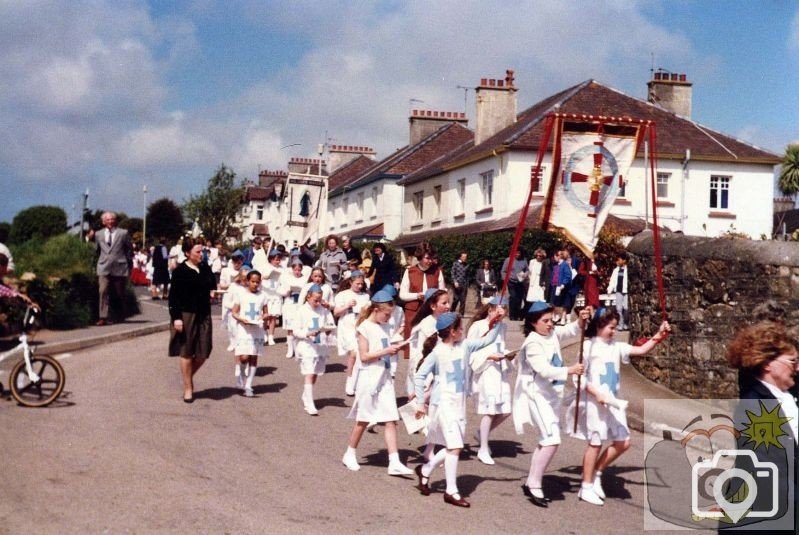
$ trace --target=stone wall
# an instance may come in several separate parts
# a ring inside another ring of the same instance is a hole
[[[741,326],[763,317],[767,310],[777,310],[789,327],[799,325],[799,242],[737,240],[693,237],[676,234],[665,234],[661,238],[667,314],[674,331],[669,340],[647,356],[632,360],[636,368],[648,378],[665,386],[678,393],[693,398],[728,398],[737,396],[737,373],[725,363],[726,344]],[[630,273],[629,287],[631,322],[631,340],[654,334],[661,320],[655,272],[652,232],[645,232],[634,238],[628,246]]]

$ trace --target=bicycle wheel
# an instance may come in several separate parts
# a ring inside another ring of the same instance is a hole
[[[31,362],[34,372],[39,376],[40,380],[36,382],[32,382],[27,372],[24,359],[19,361],[14,367],[10,376],[10,387],[11,395],[19,404],[30,407],[42,407],[50,404],[62,393],[65,383],[65,373],[63,368],[57,360],[49,356],[43,355],[31,356]]]

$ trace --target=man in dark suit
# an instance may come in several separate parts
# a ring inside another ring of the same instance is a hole
[[[103,326],[110,323],[108,318],[110,291],[115,295],[121,306],[121,319],[126,318],[126,301],[125,296],[127,280],[129,276],[132,259],[132,247],[128,232],[124,229],[117,228],[117,218],[114,212],[105,212],[102,216],[102,222],[103,228],[93,234],[98,254],[97,271],[99,286],[99,319],[96,325]]]

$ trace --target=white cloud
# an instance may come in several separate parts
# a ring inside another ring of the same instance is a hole
[[[788,39],[788,45],[789,49],[795,51],[799,50],[799,11],[797,11],[792,19]]]

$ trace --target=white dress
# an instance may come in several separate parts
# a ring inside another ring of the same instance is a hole
[[[315,331],[323,327],[333,330],[335,326],[334,318],[328,309],[320,306],[313,308],[308,302],[297,307],[294,317],[294,325],[293,330],[296,343],[295,353],[300,363],[300,370],[302,375],[324,375],[327,359],[328,351],[327,347],[328,343],[327,339],[329,335],[323,332],[309,337],[310,332]]]
[[[361,310],[369,305],[370,298],[368,293],[357,293],[350,289],[341,292],[335,296],[335,308],[342,308],[346,306],[354,299],[357,303],[350,310],[339,317],[337,337],[337,343],[338,353],[340,357],[346,356],[348,352],[357,350],[356,327],[356,321]]]
[[[280,280],[283,270],[280,266],[276,267],[269,264],[262,274],[262,289],[268,295],[267,303],[269,316],[276,317],[281,316],[282,312],[283,297],[280,292]]]
[[[237,356],[242,355],[249,355],[262,356],[263,352],[265,335],[263,325],[263,321],[259,319],[266,305],[267,295],[259,289],[255,294],[242,286],[234,295],[235,303],[239,305],[239,316],[250,321],[257,321],[257,324],[245,324],[241,322],[236,322],[236,328],[234,354]]]
[[[390,371],[390,356],[387,355],[378,359],[363,363],[359,355],[357,370],[358,376],[354,403],[348,417],[360,422],[382,422],[395,421],[399,420],[394,383]],[[368,352],[374,352],[387,348],[390,344],[390,332],[387,325],[380,325],[370,320],[366,320],[357,327],[357,332],[366,338],[368,345]]]
[[[524,434],[524,423],[535,425],[541,434],[540,444],[544,446],[561,444],[559,427],[561,407],[565,383],[568,373],[561,353],[560,338],[573,337],[580,333],[579,323],[574,322],[564,326],[557,326],[552,334],[546,337],[540,335],[533,330],[524,341],[518,357],[518,373],[513,395],[513,406],[512,411],[515,428],[518,434]]]
[[[302,303],[299,302],[299,295],[302,288],[307,281],[308,276],[303,272],[299,277],[295,276],[293,270],[286,270],[281,275],[279,281],[279,292],[284,298],[282,308],[283,324],[283,328],[287,330],[292,330],[296,311]]]
[[[434,349],[424,360],[415,376],[415,385],[416,399],[422,400],[427,376],[432,373],[435,379],[430,402],[427,442],[444,445],[448,449],[462,448],[464,444],[466,421],[466,400],[471,382],[470,371],[473,352],[494,343],[499,329],[493,328],[487,336],[478,340],[467,340],[451,345],[439,341]]]
[[[544,288],[538,284],[543,266],[543,263],[535,259],[534,259],[529,262],[529,281],[530,281],[526,297],[526,301],[530,302],[539,301],[545,301],[545,295]]]
[[[472,391],[475,397],[476,409],[477,414],[484,415],[511,414],[512,402],[510,380],[510,371],[512,366],[508,360],[504,359],[497,361],[491,360],[487,358],[498,353],[503,355],[506,349],[505,342],[506,325],[502,322],[498,327],[498,334],[494,343],[474,352],[471,364],[473,375]],[[488,319],[476,321],[470,328],[467,335],[467,339],[480,339],[489,332]]]
[[[409,396],[415,391],[415,377],[418,364],[421,360],[424,341],[432,335],[438,333],[435,327],[436,319],[434,316],[430,315],[420,321],[411,331],[410,338],[411,340],[410,345],[408,366],[407,373],[407,392]]]
[[[626,440],[630,436],[625,409],[598,404],[594,396],[584,391],[581,393],[579,419],[576,434],[573,425],[576,400],[572,402],[567,413],[566,430],[569,435],[585,440],[589,440],[592,445],[600,445],[604,440],[621,441]],[[583,351],[586,367],[582,385],[590,384],[596,389],[617,398],[620,379],[620,363],[629,364],[632,346],[626,343],[612,341],[608,343],[596,337],[584,342]]]
[[[240,284],[234,282],[228,286],[227,290],[222,299],[222,310],[221,319],[223,327],[228,333],[230,346],[235,346],[237,327],[238,322],[232,317],[232,310],[233,306],[237,301],[237,292],[247,292],[248,290]]]

